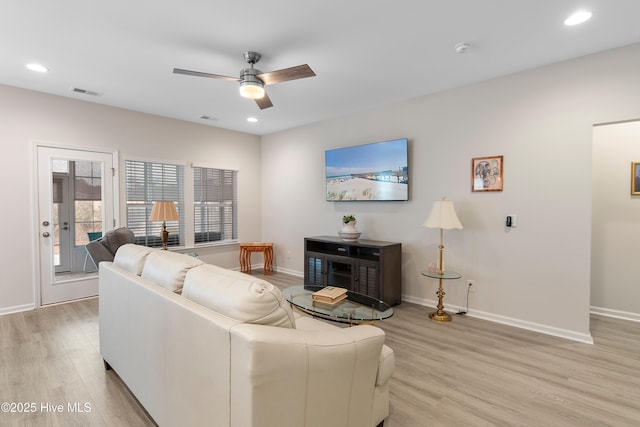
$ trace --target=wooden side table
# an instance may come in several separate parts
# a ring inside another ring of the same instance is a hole
[[[241,272],[247,273],[251,273],[251,254],[254,252],[262,252],[264,259],[264,274],[269,274],[272,272],[273,254],[273,243],[240,243],[240,264]]]

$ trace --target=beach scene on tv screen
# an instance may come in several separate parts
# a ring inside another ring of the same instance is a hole
[[[348,147],[326,151],[326,189],[328,201],[371,200],[394,200],[399,201],[408,200],[408,186],[407,143],[406,139],[398,140]]]

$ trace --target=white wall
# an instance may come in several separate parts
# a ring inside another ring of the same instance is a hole
[[[548,66],[321,123],[314,124],[263,137],[262,239],[275,242],[277,268],[299,272],[303,270],[303,237],[323,234],[336,235],[342,214],[355,213],[364,238],[398,241],[403,243],[403,299],[427,304],[435,300],[436,281],[422,277],[420,271],[437,258],[438,231],[421,228],[434,200],[446,196],[454,201],[465,230],[445,232],[446,265],[476,282],[476,292],[470,295],[470,314],[589,342],[592,128],[593,124],[638,117],[640,112],[640,44]],[[410,141],[410,202],[325,202],[324,197],[324,150],[406,136]],[[504,155],[504,191],[499,193],[471,193],[470,158],[489,155]],[[464,306],[464,282],[448,283],[445,304]],[[503,225],[507,214],[518,214],[518,228],[508,230]]]
[[[121,166],[126,158],[188,162],[196,162],[213,166],[239,170],[239,208],[240,239],[250,241],[261,240],[260,219],[260,137],[139,113],[99,105],[0,85],[0,142],[3,154],[3,166],[0,170],[0,197],[5,207],[1,221],[3,230],[0,248],[0,267],[3,275],[0,281],[0,314],[29,307],[34,304],[34,275],[37,267],[32,259],[33,223],[35,203],[30,184],[34,176],[31,153],[33,141],[43,141],[75,147],[92,147],[119,150]],[[198,249],[202,259],[227,267],[238,267],[238,247],[233,246],[213,249]],[[122,216],[121,221],[125,224],[123,191],[120,198]],[[122,166],[119,174],[124,184]]]
[[[638,261],[640,234],[640,195],[631,195],[631,162],[640,162],[640,121],[599,126],[594,127],[593,162],[593,214],[592,225],[591,304],[594,312],[632,319],[640,320],[640,265]]]
[[[476,281],[476,292],[470,295],[471,314],[577,339],[589,341],[592,140],[594,124],[640,117],[640,45],[634,45],[497,79],[345,117],[262,137],[262,150],[259,137],[197,125],[4,86],[0,86],[0,143],[5,155],[0,177],[0,196],[14,208],[2,215],[4,241],[0,248],[0,314],[34,303],[32,247],[33,173],[31,159],[31,141],[46,141],[68,145],[118,149],[122,160],[128,157],[194,161],[240,170],[240,239],[274,241],[277,269],[301,273],[303,268],[303,236],[338,233],[342,214],[355,213],[364,237],[403,242],[403,292],[405,300],[432,304],[437,283],[420,275],[420,271],[437,258],[438,231],[420,227],[435,200],[445,195],[454,201],[465,229],[445,233],[446,265]],[[324,202],[324,149],[378,141],[405,136],[410,138],[411,201],[387,203]],[[505,190],[501,193],[470,193],[470,164],[472,156],[505,155]],[[225,266],[237,266],[237,247],[199,251],[205,260]],[[445,305],[464,306],[464,282],[448,283]],[[518,214],[520,227],[507,231],[503,225],[506,214]],[[619,306],[619,310],[637,310],[633,307]]]

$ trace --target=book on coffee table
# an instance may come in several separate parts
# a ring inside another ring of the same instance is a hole
[[[347,289],[338,287],[330,286],[326,287],[313,293],[312,298],[313,301],[327,303],[332,304],[340,301],[347,298]]]

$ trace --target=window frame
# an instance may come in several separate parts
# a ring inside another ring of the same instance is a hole
[[[74,247],[80,247],[88,244],[88,232],[103,232],[102,204],[104,198],[102,189],[105,172],[101,166],[101,162],[89,160],[67,160],[68,175],[71,188],[70,189],[73,193],[72,201],[74,204],[73,211],[75,216],[71,220],[73,231]],[[92,183],[99,180],[99,194],[94,194],[92,198],[78,198],[77,186],[79,179],[90,179]],[[91,208],[93,221],[82,221],[78,219],[78,202],[91,202]],[[78,174],[77,162],[78,163],[89,163],[91,166],[91,175],[86,175]],[[82,224],[86,225],[83,228],[87,229],[82,234],[78,233],[78,226]],[[96,166],[99,166],[97,170],[97,175],[95,174],[96,170]],[[96,220],[96,212],[98,212],[98,219]],[[90,231],[86,228],[90,224]],[[98,201],[98,206],[95,205]]]
[[[235,169],[215,167],[210,165],[192,164],[193,214],[192,212],[193,226],[191,232],[194,242],[194,247],[201,247],[234,244],[238,244],[238,211],[239,207],[238,196],[238,180],[239,172]],[[219,181],[224,183],[213,191],[206,190],[198,192],[198,178],[203,173],[209,173],[211,178],[214,174],[219,174]],[[222,232],[221,240],[199,241],[196,237],[199,229],[201,233]],[[213,223],[205,219],[201,212],[212,208],[215,212],[216,208],[222,211],[220,215],[221,219]],[[224,185],[225,180],[231,178],[231,185]],[[205,230],[201,227],[208,222],[210,227]],[[230,215],[230,224],[224,220]],[[223,229],[214,229],[217,225]],[[196,220],[200,214],[200,221]],[[230,210],[229,214],[224,213]],[[202,170],[199,174],[197,170]]]
[[[167,200],[175,202],[179,217],[179,221],[167,221],[167,228],[170,232],[169,247],[174,248],[185,247],[186,233],[185,219],[187,214],[185,210],[185,191],[186,167],[182,163],[153,159],[128,158],[124,160],[125,220],[126,226],[132,230],[136,236],[136,242],[150,247],[162,247],[160,240],[162,228],[162,222],[148,221],[154,201]],[[137,168],[143,167],[144,182],[130,185],[130,165],[134,163],[138,163]],[[158,167],[162,169],[163,182],[155,183],[155,188],[150,188],[147,177],[158,172],[153,169]],[[175,168],[175,191],[164,180],[165,168]],[[178,230],[178,242],[174,243],[171,236],[176,235],[175,230],[176,226]],[[133,221],[143,224],[143,226],[133,225]],[[145,221],[134,219],[135,214]],[[141,217],[140,208],[145,209]],[[144,235],[140,234],[141,229],[144,230]],[[130,192],[132,192],[134,197],[130,198]],[[138,212],[134,214],[137,207]],[[140,194],[144,195],[137,198]]]
[[[123,174],[124,204],[123,211],[125,218],[125,226],[129,225],[127,178],[127,162],[158,163],[183,167],[183,180],[182,184],[183,204],[182,209],[178,206],[180,229],[179,245],[171,245],[169,249],[184,249],[214,247],[237,245],[239,241],[239,219],[240,215],[239,206],[239,170],[208,164],[174,161],[164,159],[140,157],[136,156],[123,158]],[[210,169],[224,170],[233,172],[235,205],[234,214],[234,238],[200,243],[195,243],[195,203],[194,198],[195,188],[194,167]],[[146,215],[147,220],[151,210],[151,204]],[[167,227],[171,233],[169,225],[172,222],[167,222]],[[162,225],[159,223],[159,231]],[[160,237],[160,231],[156,234]]]

